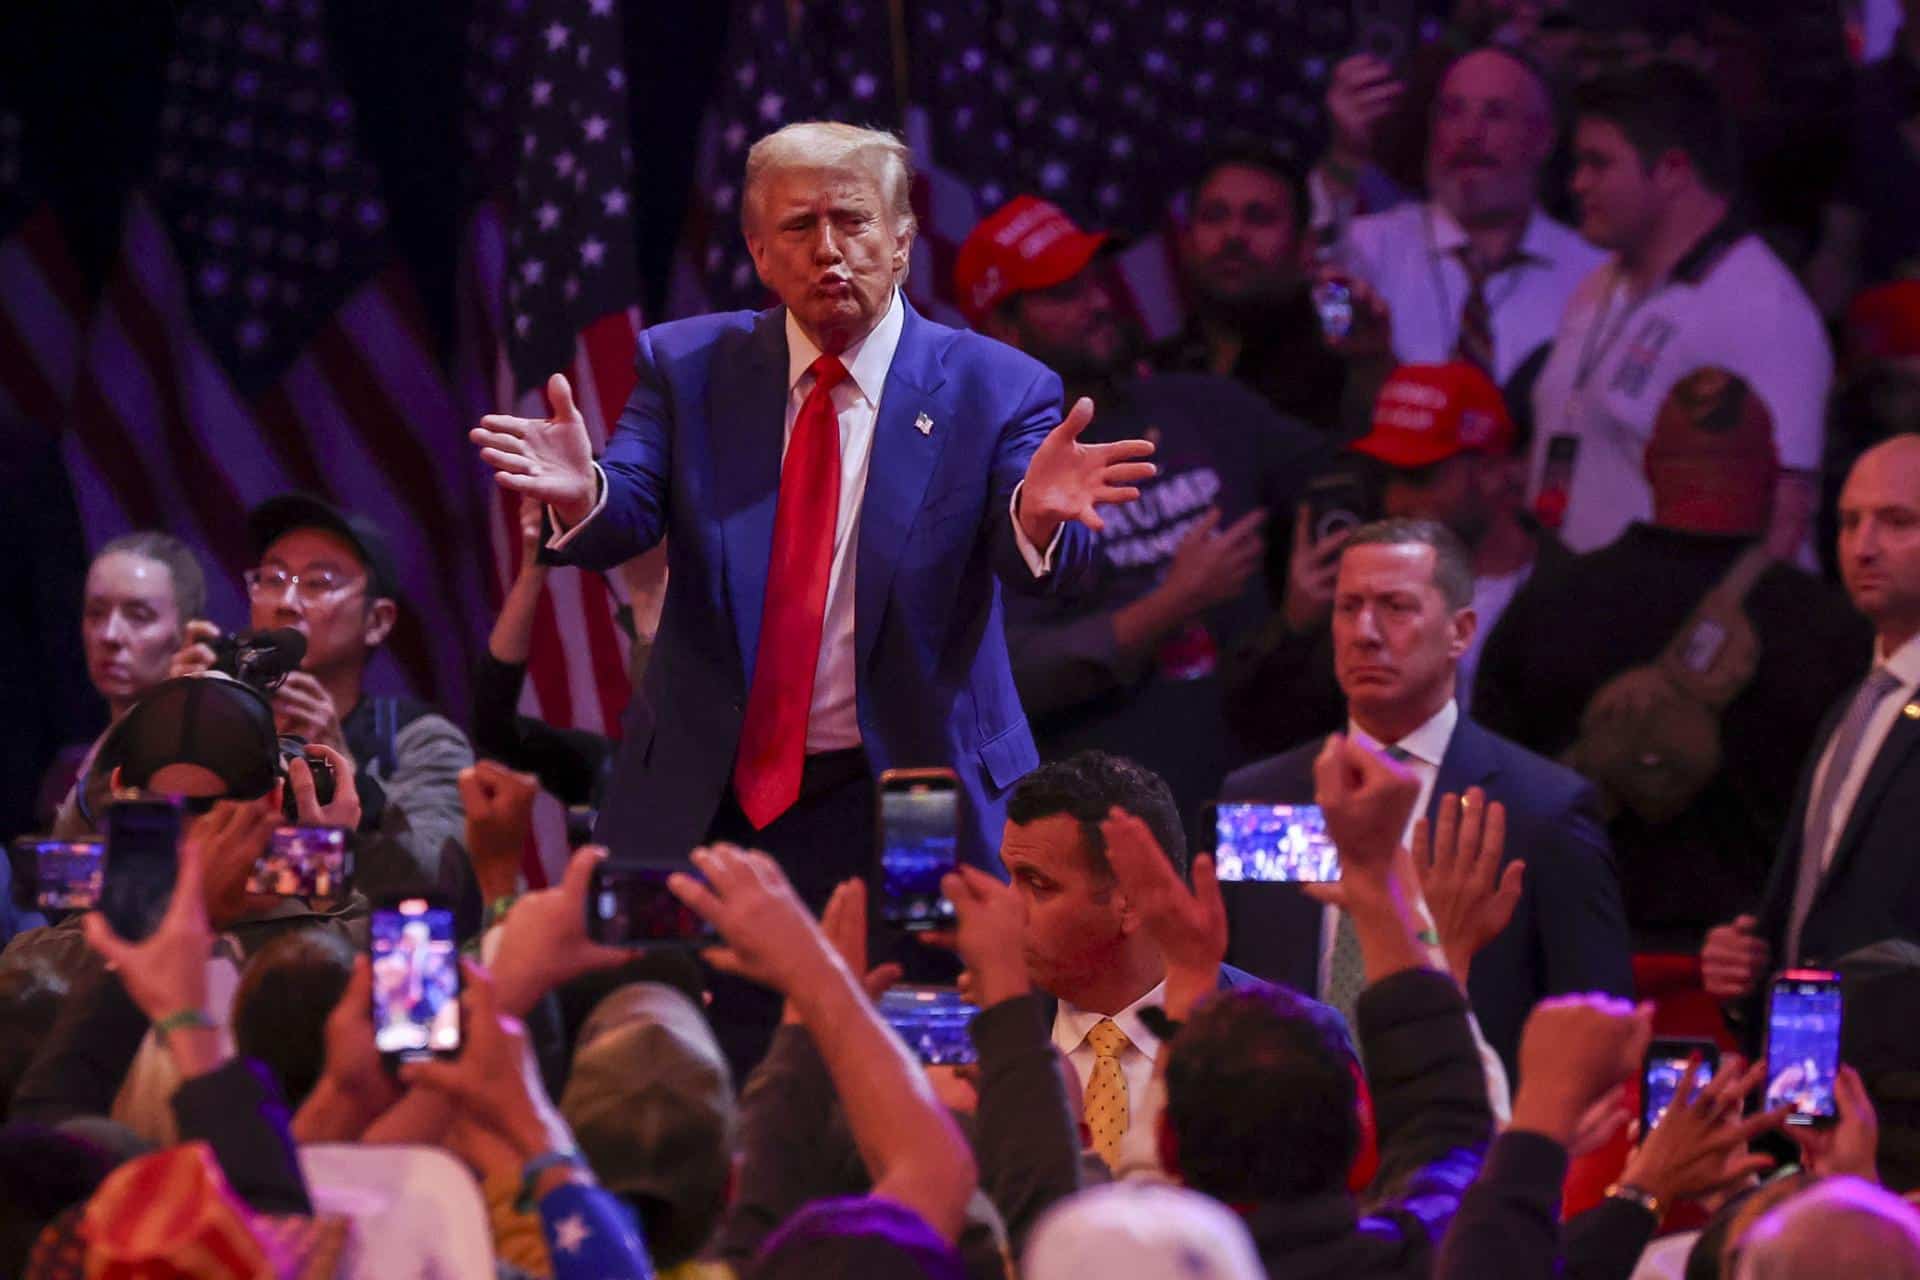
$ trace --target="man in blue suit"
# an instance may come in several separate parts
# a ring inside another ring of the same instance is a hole
[[[1434,521],[1389,520],[1357,530],[1341,551],[1332,620],[1336,673],[1348,703],[1349,734],[1389,752],[1414,772],[1422,786],[1415,814],[1434,819],[1445,796],[1464,797],[1477,787],[1484,803],[1500,803],[1507,813],[1505,860],[1525,862],[1524,881],[1510,920],[1478,951],[1464,980],[1480,1027],[1513,1078],[1521,1028],[1534,1003],[1551,994],[1594,991],[1632,993],[1630,944],[1617,877],[1592,786],[1575,774],[1489,732],[1461,714],[1454,700],[1455,667],[1475,627],[1472,565],[1459,541]],[[1235,964],[1308,992],[1349,1013],[1362,982],[1357,942],[1340,929],[1340,917],[1286,884],[1246,882],[1226,886]],[[1222,801],[1305,804],[1314,798],[1313,764],[1323,743],[1314,741],[1228,776]],[[1450,954],[1462,939],[1445,937]]]
[[[916,314],[901,292],[913,237],[908,152],[893,136],[831,123],[793,125],[757,142],[746,161],[742,225],[760,277],[784,304],[766,312],[713,315],[655,327],[640,336],[637,385],[598,464],[563,377],[550,380],[551,420],[487,417],[471,435],[502,486],[546,503],[556,532],[548,546],[560,561],[606,568],[666,539],[670,570],[667,600],[651,663],[629,712],[597,834],[620,860],[678,863],[708,838],[749,842],[774,854],[813,906],[871,860],[873,774],[892,767],[952,766],[967,799],[960,844],[968,860],[992,867],[1005,791],[1038,760],[1008,667],[998,590],[1069,591],[1091,570],[1095,503],[1129,501],[1153,470],[1146,441],[1081,445],[1093,405],[1084,399],[1061,422],[1059,379],[1033,360],[985,338],[935,325]]]

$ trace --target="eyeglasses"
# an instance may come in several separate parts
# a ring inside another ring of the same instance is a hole
[[[306,574],[293,574],[281,567],[266,567],[246,571],[243,576],[250,598],[283,596],[291,585],[300,601],[309,605],[314,605],[343,593],[360,584],[362,580],[322,568]]]

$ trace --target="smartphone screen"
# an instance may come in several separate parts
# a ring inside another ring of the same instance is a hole
[[[1209,806],[1216,877],[1221,881],[1324,882],[1340,879],[1338,855],[1319,806],[1235,803]]]
[[[1808,1126],[1832,1124],[1837,1118],[1833,1084],[1839,1067],[1842,996],[1837,976],[1823,971],[1791,970],[1774,979],[1769,996],[1766,1054],[1767,1085],[1764,1106],[1769,1109],[1791,1104],[1786,1124]]]
[[[136,942],[150,935],[168,908],[176,877],[181,812],[172,802],[161,800],[140,800],[115,803],[106,809],[104,866],[100,880],[98,908],[120,938]]]
[[[641,866],[615,866],[603,861],[594,867],[586,901],[588,934],[594,941],[613,946],[644,945],[709,945],[716,939],[700,916],[678,900],[667,886],[670,869]]]
[[[880,920],[906,930],[937,929],[953,923],[953,905],[944,898],[940,881],[957,866],[959,808],[957,780],[950,770],[889,770],[879,778]]]
[[[1366,484],[1358,474],[1350,471],[1341,471],[1321,476],[1309,482],[1304,499],[1308,509],[1309,538],[1316,544],[1365,524],[1370,506]]]
[[[372,976],[372,1012],[377,1050],[388,1058],[401,1061],[458,1055],[461,1044],[460,997],[461,985],[452,909],[422,898],[408,898],[374,909],[370,919],[370,953]]]
[[[14,905],[21,909],[46,913],[91,910],[99,903],[104,861],[104,844],[100,839],[62,840],[26,837],[14,842],[12,860]]]
[[[879,1005],[880,1014],[926,1065],[964,1065],[977,1061],[977,1056],[968,1027],[979,1009],[961,999],[957,990],[945,987],[895,986],[882,995]]]
[[[347,829],[321,826],[284,826],[274,830],[268,846],[257,861],[248,881],[247,892],[265,895],[334,899],[345,897],[349,890],[352,865]]]
[[[1695,1078],[1703,1086],[1718,1068],[1719,1052],[1717,1045],[1708,1040],[1681,1038],[1656,1038],[1650,1043],[1643,1066],[1641,1098],[1641,1138],[1658,1125],[1675,1099],[1690,1061],[1697,1057],[1701,1060],[1702,1068]]]

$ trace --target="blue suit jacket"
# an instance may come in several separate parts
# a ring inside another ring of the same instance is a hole
[[[1524,891],[1509,926],[1473,960],[1468,986],[1471,1004],[1486,1036],[1517,1082],[1516,1057],[1521,1027],[1534,1004],[1547,995],[1595,990],[1630,996],[1633,989],[1630,943],[1616,870],[1593,788],[1584,778],[1486,730],[1462,715],[1441,763],[1428,817],[1446,793],[1462,794],[1476,784],[1508,809],[1505,858],[1527,862]],[[1236,883],[1225,886],[1230,912],[1233,962],[1259,975],[1316,992],[1324,909],[1290,884]],[[1323,739],[1230,774],[1223,788],[1222,801],[1310,803],[1314,793],[1312,769]]]
[[[1004,639],[998,581],[1030,591],[1072,590],[1092,575],[1095,549],[1084,526],[1064,526],[1049,575],[1037,580],[1017,550],[1008,505],[1035,448],[1060,419],[1061,381],[1039,363],[997,342],[924,320],[903,299],[905,324],[882,392],[860,522],[855,566],[857,697],[860,731],[872,768],[951,766],[969,801],[961,838],[963,857],[996,869],[1005,791],[1039,761],[1013,682]],[[667,539],[670,576],[661,624],[645,677],[628,710],[597,833],[619,859],[678,863],[704,838],[728,788],[758,647],[780,476],[788,370],[784,309],[705,316],[657,326],[639,335],[637,383],[600,462],[607,482],[605,506],[556,557],[563,562],[606,569]]]

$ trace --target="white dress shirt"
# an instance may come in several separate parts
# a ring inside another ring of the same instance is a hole
[[[1341,252],[1346,268],[1370,285],[1390,307],[1394,353],[1403,363],[1437,363],[1451,359],[1471,281],[1460,254],[1469,242],[1465,230],[1438,203],[1411,201],[1391,209],[1352,220]],[[1535,209],[1521,237],[1516,261],[1489,275],[1483,287],[1490,311],[1496,382],[1504,384],[1533,352],[1554,338],[1564,308],[1582,279],[1606,259],[1573,230]]]
[[[1155,1087],[1154,1070],[1160,1043],[1138,1016],[1143,1009],[1164,1006],[1167,986],[1164,980],[1111,1018],[1130,1042],[1117,1056],[1128,1095],[1128,1129],[1121,1142],[1119,1171],[1123,1176],[1160,1169],[1155,1134],[1158,1115],[1164,1106],[1164,1093]],[[1052,1034],[1053,1044],[1066,1055],[1077,1076],[1083,1097],[1097,1058],[1086,1036],[1106,1015],[1077,1008],[1062,1000],[1057,1005]]]
[[[826,604],[806,736],[806,753],[815,754],[862,745],[857,704],[855,585],[860,519],[881,397],[904,328],[906,312],[897,288],[883,317],[871,331],[839,354],[850,375],[830,391],[840,430],[840,491]],[[788,369],[782,452],[782,465],[799,411],[816,380],[810,369],[822,353],[788,310],[785,316]],[[1049,573],[1058,532],[1043,555],[1028,538],[1014,518],[1015,543],[1036,578]],[[594,508],[580,524],[550,539],[548,546],[559,550],[600,513],[606,502],[606,481],[595,463],[598,496]],[[1019,491],[1017,486],[1010,512],[1017,510]]]
[[[1893,692],[1883,699],[1867,724],[1859,746],[1836,795],[1834,820],[1829,824],[1826,844],[1817,851],[1823,873],[1829,867],[1866,777],[1899,716],[1920,692],[1920,636],[1913,637],[1890,655],[1884,654],[1876,644],[1875,659],[1901,683]],[[1809,796],[1819,795],[1829,769],[1834,744],[1831,737],[1824,747]],[[1802,834],[1803,842],[1813,833],[1815,815],[1810,804]]]

